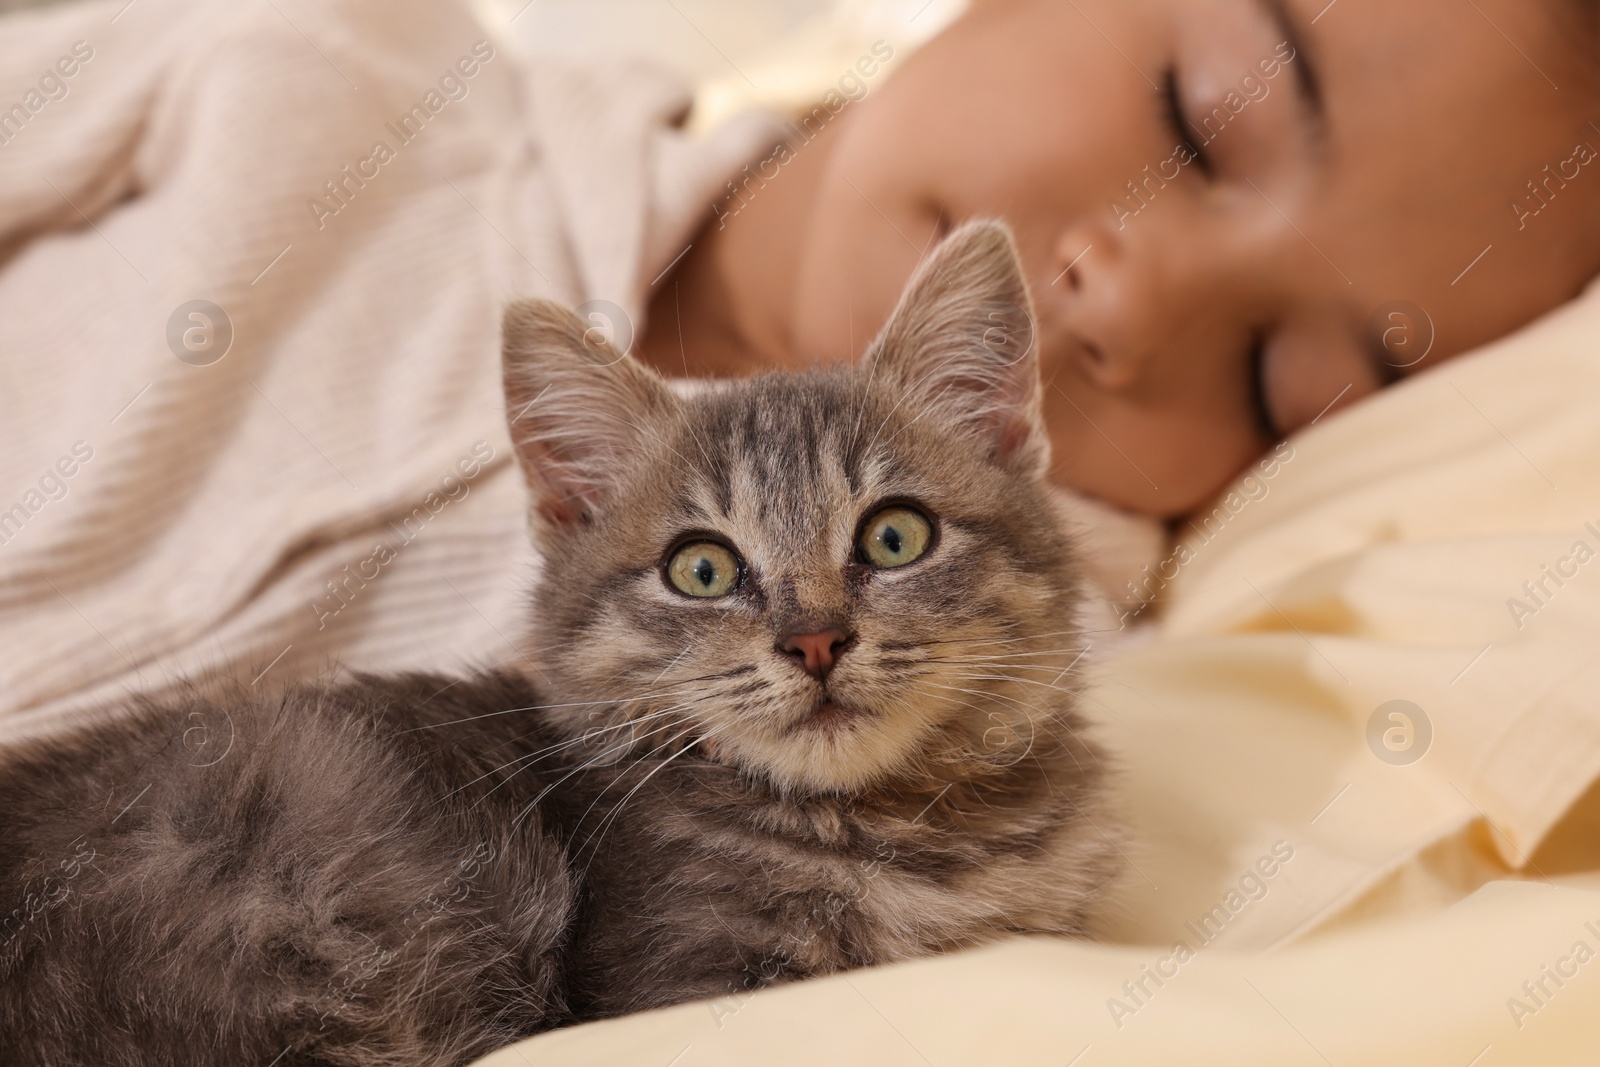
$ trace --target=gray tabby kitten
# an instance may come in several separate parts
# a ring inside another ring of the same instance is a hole
[[[505,380],[512,435],[528,482],[544,564],[529,613],[540,667],[460,678],[408,675],[298,688],[275,700],[244,692],[122,709],[93,727],[0,752],[0,1061],[10,1064],[448,1065],[550,1027],[981,943],[1013,931],[1084,935],[1088,910],[1115,872],[1100,757],[1083,735],[1070,687],[1076,568],[1044,481],[1047,457],[1027,295],[1010,236],[998,223],[962,227],[924,264],[860,367],[726,383],[680,399],[650,370],[593,338],[570,312],[545,301],[514,304],[505,317]],[[195,759],[192,731],[227,729],[227,752]]]

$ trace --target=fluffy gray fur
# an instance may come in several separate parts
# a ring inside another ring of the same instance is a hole
[[[1075,565],[1044,480],[1047,462],[1027,295],[1010,237],[997,223],[963,226],[926,261],[860,366],[726,383],[685,399],[553,303],[516,303],[505,316],[505,379],[511,430],[531,491],[533,525],[545,559],[529,613],[539,669],[455,678],[413,675],[304,686],[271,701],[246,693],[116,709],[94,727],[0,752],[0,1046],[5,1063],[377,1065],[462,1063],[521,1036],[560,1025],[985,942],[1012,931],[1080,935],[1114,868],[1101,760],[1073,707]],[[856,553],[860,524],[887,502],[918,507],[936,528],[931,550],[912,564],[877,570]],[[719,598],[689,598],[663,579],[663,563],[686,535],[719,540],[743,558],[743,584]],[[798,668],[783,637],[833,627],[849,637],[825,678]]]

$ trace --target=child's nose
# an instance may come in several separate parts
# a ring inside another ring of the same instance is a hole
[[[1054,278],[1038,299],[1054,351],[1045,357],[1058,365],[1069,364],[1076,375],[1107,391],[1125,392],[1145,381],[1165,353],[1182,352],[1188,360],[1204,356],[1202,349],[1223,342],[1227,330],[1213,328],[1230,318],[1228,309],[1237,298],[1240,279],[1225,261],[1232,254],[1223,248],[1195,249],[1198,233],[1184,232],[1187,224],[1142,217],[1128,221],[1124,230],[1102,220],[1088,219],[1070,225],[1060,233],[1053,248]]]

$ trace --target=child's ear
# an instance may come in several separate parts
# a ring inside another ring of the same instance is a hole
[[[623,474],[639,459],[654,424],[674,409],[676,401],[658,375],[618,350],[563,305],[542,299],[511,303],[503,318],[503,375],[510,435],[533,497],[535,514],[556,527],[586,522],[603,506]]]
[[[965,223],[946,237],[915,271],[892,315],[865,356],[875,375],[886,377],[901,394],[903,409],[939,427],[966,433],[980,441],[995,462],[1041,475],[1048,465],[1049,443],[1042,424],[1040,383],[1032,310],[1021,263],[1008,227],[997,221],[979,220]]]

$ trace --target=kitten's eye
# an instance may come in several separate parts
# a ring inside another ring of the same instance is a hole
[[[698,541],[686,544],[675,551],[666,566],[666,576],[671,585],[679,591],[690,596],[703,598],[720,597],[732,592],[739,584],[741,573],[738,557],[728,548],[715,542]]]
[[[930,521],[917,510],[904,506],[890,506],[876,513],[866,523],[858,543],[858,551],[862,562],[883,569],[900,567],[915,561],[925,554],[931,543],[933,531]]]

